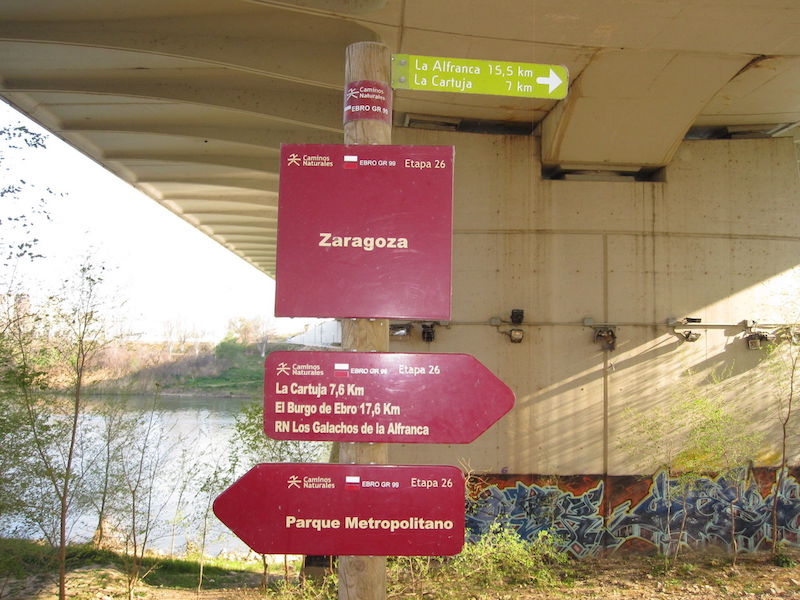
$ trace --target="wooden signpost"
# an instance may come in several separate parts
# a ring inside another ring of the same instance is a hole
[[[344,124],[344,141],[345,145],[364,144],[391,144],[391,55],[388,47],[378,43],[360,42],[348,46],[345,59],[345,90],[352,89],[356,82],[374,82],[377,86],[367,85],[363,87],[382,87],[388,90],[386,97],[389,119],[352,119],[352,111],[345,111]],[[377,556],[340,556],[339,561],[339,600],[386,600],[386,558]],[[342,349],[365,352],[387,352],[389,348],[389,320],[354,319],[342,321]],[[339,446],[339,463],[386,464],[388,460],[388,448],[386,444],[344,443]]]
[[[389,322],[385,317],[426,320],[450,320],[453,152],[451,147],[391,147],[392,97],[389,48],[379,43],[364,42],[350,45],[345,53],[344,146],[299,145],[283,147],[277,272],[276,315],[342,317],[342,352],[272,352],[265,364],[265,432],[274,439],[334,441],[338,448],[338,464],[260,464],[216,498],[213,511],[257,553],[339,554],[339,600],[386,600],[386,555],[451,555],[460,551],[464,532],[464,477],[455,466],[388,466],[388,443],[470,443],[514,406],[514,393],[473,357],[463,354],[389,354]],[[559,98],[566,94],[567,74],[563,67],[397,55],[394,85],[399,88],[489,93]],[[428,282],[422,296],[412,290],[419,277]],[[426,221],[420,236],[405,225]],[[446,87],[442,76],[428,78],[420,73],[448,74]]]

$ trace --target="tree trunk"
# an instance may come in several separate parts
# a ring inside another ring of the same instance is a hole
[[[771,514],[772,538],[772,543],[771,552],[774,557],[777,553],[779,540],[778,515],[778,505],[780,500],[787,467],[787,440],[789,433],[788,427],[792,415],[795,378],[798,366],[798,359],[800,359],[800,350],[793,356],[790,355],[789,380],[789,386],[787,402],[787,411],[785,417],[781,421],[781,431],[782,435],[781,442],[781,458],[780,467],[776,477],[776,483]]]
[[[70,440],[68,448],[62,491],[60,496],[59,535],[59,549],[58,553],[59,571],[59,600],[66,600],[66,556],[67,534],[67,520],[69,504],[70,482],[72,474],[72,465],[74,457],[80,413],[82,378],[84,367],[83,358],[79,352],[79,356],[76,363],[76,378]]]
[[[261,554],[262,568],[261,587],[265,590],[267,590],[269,582],[268,579],[269,566],[267,561],[267,557],[265,554]]]

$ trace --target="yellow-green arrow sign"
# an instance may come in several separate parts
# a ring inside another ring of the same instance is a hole
[[[568,69],[561,65],[553,65],[526,63],[395,54],[392,58],[392,86],[396,89],[420,90],[551,99],[561,99],[566,97],[568,84]]]

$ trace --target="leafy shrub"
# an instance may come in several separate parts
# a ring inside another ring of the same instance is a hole
[[[218,360],[227,361],[234,363],[246,353],[246,347],[233,339],[225,339],[218,344],[214,349],[215,356]]]
[[[503,584],[508,585],[529,584],[550,585],[558,582],[557,567],[567,562],[567,556],[558,546],[556,538],[547,531],[540,531],[532,542],[524,540],[511,527],[494,524],[477,542],[467,543],[462,551],[449,565],[452,572],[466,583],[481,587]]]
[[[402,556],[390,558],[387,564],[387,574],[388,588],[392,597],[399,597],[403,598],[410,594],[414,598],[427,598],[426,594],[429,594],[438,587],[435,583],[441,574],[442,559],[422,556]]]
[[[315,581],[310,579],[288,582],[282,579],[277,579],[270,582],[265,597],[271,600],[336,600],[338,597],[338,576],[334,573],[326,575],[321,581]]]
[[[66,560],[68,568],[71,567],[89,564],[105,564],[118,562],[117,554],[108,550],[96,548],[91,544],[75,544],[67,547],[67,551]]]
[[[797,566],[797,562],[791,557],[787,551],[787,545],[783,539],[776,546],[773,555],[773,563],[777,566],[785,568],[793,568]]]
[[[9,577],[18,578],[37,573],[49,572],[55,564],[55,553],[51,547],[34,541],[11,538],[0,538],[0,577]]]

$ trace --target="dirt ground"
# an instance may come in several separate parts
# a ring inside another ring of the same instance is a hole
[[[93,566],[70,571],[67,576],[67,597],[71,600],[119,600],[127,598],[127,588],[125,575],[114,567],[100,566]],[[135,596],[137,600],[226,600],[258,598],[264,598],[263,592],[259,594],[257,588],[259,577],[253,576],[252,589],[201,590],[200,594],[195,590],[161,588],[144,585],[137,586]],[[0,581],[0,600],[57,600],[57,581],[51,576],[39,575],[19,580]]]
[[[673,569],[664,572],[662,560],[638,555],[619,555],[573,563],[570,567],[571,572],[562,584],[549,589],[519,588],[502,591],[486,590],[476,593],[464,593],[463,600],[531,600],[564,599],[599,600],[611,599],[662,600],[784,599],[800,599],[800,567],[776,567],[768,554],[741,556],[735,569],[725,556],[695,555],[679,562]],[[117,600],[126,597],[124,577],[120,572],[108,567],[94,567],[72,571],[68,578],[69,597],[78,600]],[[140,586],[135,597],[143,600],[245,600],[270,597],[255,589],[204,590],[198,595],[195,590],[181,590]],[[50,600],[56,598],[55,583],[40,576],[21,580],[0,582],[0,600]],[[414,599],[415,595],[389,593],[387,599]],[[427,592],[419,600],[435,600],[439,595]],[[789,556],[800,565],[800,551],[794,550]]]
[[[729,559],[723,556],[692,556],[686,561],[679,561],[675,568],[664,573],[663,560],[639,556],[616,556],[575,564],[575,581],[570,586],[559,589],[556,595],[531,595],[530,598],[579,598],[586,600],[613,598],[637,599],[710,600],[749,598],[762,600],[791,598],[800,600],[800,567],[776,567],[769,554],[740,556],[736,567],[731,567]],[[800,555],[794,552],[792,557],[795,562],[800,562]]]

